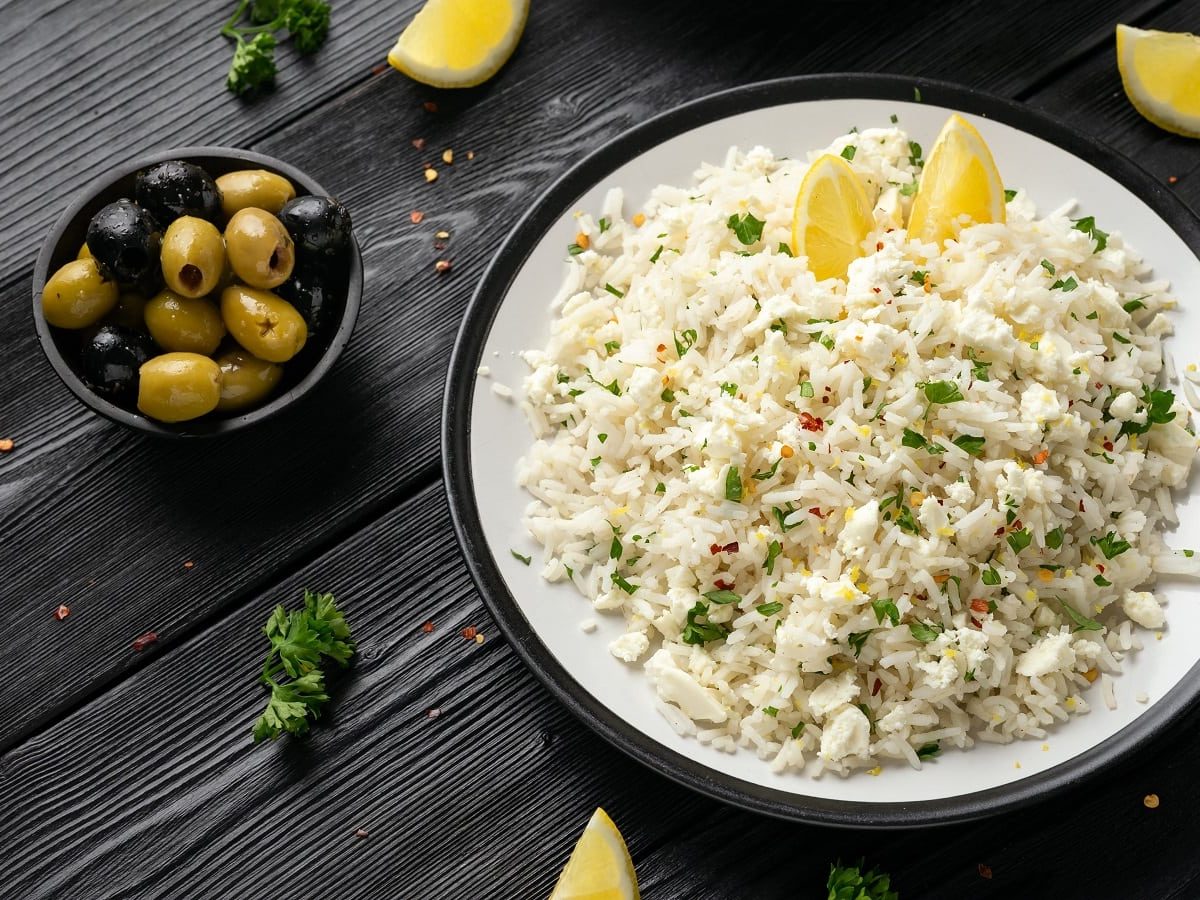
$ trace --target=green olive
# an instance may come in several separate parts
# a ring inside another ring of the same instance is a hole
[[[221,369],[213,360],[200,354],[184,352],[171,352],[152,358],[140,367],[137,408],[151,418],[170,423],[185,421],[204,415],[217,407],[221,393]]]
[[[162,241],[160,259],[163,277],[169,289],[185,297],[193,298],[205,296],[216,288],[225,270],[226,254],[221,234],[213,224],[197,217],[181,216],[169,224]]]
[[[221,315],[229,332],[241,346],[260,359],[277,363],[286,362],[298,353],[307,339],[307,327],[304,319],[293,306],[271,292],[235,285],[224,290],[221,295]]]
[[[78,251],[76,259],[88,259],[93,257],[86,242],[84,242]]]
[[[135,331],[143,331],[145,327],[145,319],[144,312],[147,302],[146,298],[141,294],[133,292],[126,292],[121,294],[110,318],[114,323]]]
[[[283,374],[283,368],[279,365],[261,360],[244,350],[232,350],[216,358],[221,371],[221,385],[220,400],[217,407],[218,411],[235,411],[256,405],[266,398],[278,384]]]
[[[227,218],[246,208],[258,208],[273,214],[279,213],[284,204],[296,196],[295,188],[286,178],[265,170],[260,169],[234,171],[216,178],[216,184],[220,192],[222,209]]]
[[[163,290],[146,304],[144,313],[145,325],[154,339],[164,350],[208,354],[216,350],[225,334],[225,329],[221,316],[214,303],[206,299],[182,297],[169,290]]]
[[[274,215],[261,209],[249,208],[238,211],[231,217],[225,231],[226,248],[230,264],[237,276],[249,286],[262,289],[271,289],[283,283],[291,275],[295,254],[293,241],[284,226]]]
[[[87,327],[103,318],[117,303],[119,292],[117,282],[103,279],[94,259],[89,258],[70,261],[54,273],[45,284],[42,294],[42,309],[46,320],[50,325],[62,328],[75,329]]]

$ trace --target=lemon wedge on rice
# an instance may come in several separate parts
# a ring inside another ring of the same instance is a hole
[[[850,262],[863,255],[862,244],[873,226],[872,207],[860,178],[843,158],[830,154],[824,154],[812,163],[804,177],[797,195],[793,219],[791,248],[794,256],[807,256],[810,269],[819,281],[829,278],[845,278]]]
[[[946,122],[927,158],[910,215],[908,230],[910,235],[941,244],[967,225],[1006,221],[1004,187],[988,146],[974,126],[955,113]]]
[[[1188,137],[1200,138],[1200,35],[1139,29],[1119,24],[1116,30],[1117,60],[1126,95],[1140,114],[1163,129]]]
[[[634,867],[624,841],[616,826],[604,811],[598,808],[587,825],[561,875],[550,900],[640,900]]]
[[[512,55],[523,32],[530,0],[429,0],[400,35],[387,60],[393,67],[419,82],[441,88],[460,88],[478,85],[492,77]]]

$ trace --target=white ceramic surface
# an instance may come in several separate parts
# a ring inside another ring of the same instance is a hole
[[[653,707],[653,691],[637,665],[622,664],[607,651],[607,643],[622,632],[619,614],[597,614],[571,585],[548,585],[539,576],[540,549],[523,531],[519,518],[529,499],[515,484],[515,465],[533,439],[515,400],[505,400],[491,390],[496,382],[510,387],[519,396],[527,369],[516,353],[545,344],[550,326],[549,302],[564,273],[564,247],[574,239],[574,210],[598,211],[607,188],[623,187],[629,215],[658,183],[685,185],[700,162],[721,162],[729,146],[762,144],[783,155],[803,156],[851,128],[887,126],[893,113],[912,138],[928,148],[952,109],[886,100],[820,100],[754,110],[703,125],[660,144],[603,179],[567,209],[529,255],[495,319],[480,362],[491,369],[490,377],[478,377],[474,386],[470,448],[475,493],[486,541],[513,597],[541,640],[580,685],[626,722],[655,741],[717,771],[784,792],[835,799],[894,804],[951,797],[1008,784],[1060,764],[1105,740],[1136,720],[1175,686],[1200,656],[1200,588],[1179,579],[1159,582],[1169,599],[1167,628],[1160,641],[1142,629],[1138,633],[1146,649],[1127,658],[1124,674],[1116,679],[1117,710],[1106,709],[1097,683],[1086,695],[1093,711],[1053,730],[1047,740],[978,746],[969,752],[949,750],[919,773],[902,764],[886,764],[883,776],[820,777],[799,773],[774,774],[749,748],[730,755],[674,733]],[[1072,198],[1080,200],[1079,215],[1094,215],[1102,228],[1122,234],[1154,264],[1154,276],[1169,278],[1183,305],[1175,317],[1177,336],[1169,342],[1179,367],[1200,357],[1200,262],[1175,232],[1137,196],[1098,169],[1050,143],[1009,126],[968,114],[988,142],[1006,185],[1026,188],[1044,212]],[[1168,540],[1174,547],[1200,547],[1196,477],[1188,496],[1178,496],[1182,525]],[[510,556],[510,547],[535,558],[529,568]],[[599,623],[598,631],[585,635],[578,624],[589,617]],[[1134,699],[1142,691],[1151,698],[1148,706]]]

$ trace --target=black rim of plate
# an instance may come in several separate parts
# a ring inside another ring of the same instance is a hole
[[[1052,768],[996,788],[934,800],[877,803],[824,798],[765,787],[723,773],[688,758],[640,732],[591,695],[563,667],[528,622],[506,586],[484,535],[474,494],[470,457],[471,414],[476,374],[493,320],[518,272],[543,235],[578,198],[618,168],[653,147],[683,132],[739,113],[798,102],[840,99],[918,101],[1000,121],[1048,141],[1103,171],[1132,191],[1171,227],[1194,252],[1200,253],[1200,221],[1175,195],[1118,152],[1016,102],[948,83],[890,75],[834,74],[781,79],[728,90],[693,101],[640,124],[592,153],[556,181],[533,205],[510,234],[483,277],[466,312],[451,359],[444,401],[442,436],[446,486],[453,523],[472,576],[490,610],[520,656],[555,697],[603,737],[635,759],[683,785],[736,806],[789,820],[848,827],[905,827],[965,821],[1019,808],[1077,783],[1115,761],[1162,730],[1187,709],[1200,690],[1199,663],[1173,689],[1122,730],[1084,752]]]

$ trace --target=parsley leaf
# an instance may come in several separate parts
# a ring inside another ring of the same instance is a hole
[[[1040,265],[1047,271],[1051,274],[1056,274],[1056,268],[1053,263],[1046,259],[1041,259]]]
[[[1065,292],[1074,291],[1078,286],[1076,279],[1072,276],[1068,276],[1066,280],[1060,279],[1055,281],[1051,286],[1050,290],[1059,289]]]
[[[1000,575],[994,568],[989,566],[982,571],[981,576],[982,583],[989,586],[998,586],[1001,582]]]
[[[695,343],[698,337],[696,329],[685,329],[680,336],[676,336],[673,331],[673,337],[677,355],[681,359]]]
[[[861,653],[866,640],[874,630],[868,630],[866,631],[853,633],[849,634],[847,640],[854,653],[854,657],[857,659]]]
[[[773,507],[772,511],[781,530],[785,533],[791,529],[797,527],[802,522],[797,522],[790,524],[785,524],[786,518],[796,511],[790,502],[784,510],[779,507]]]
[[[620,574],[614,573],[611,577],[613,584],[627,594],[632,595],[637,590],[638,586],[629,582]]]
[[[652,264],[656,263],[660,257],[663,250],[663,245],[659,245],[649,260]]]
[[[686,614],[686,623],[681,636],[684,643],[695,645],[723,639],[729,632],[727,627],[718,623],[701,623],[696,620],[702,616],[707,617],[709,606],[702,601],[698,601]]]
[[[790,247],[787,243],[781,242],[778,245],[777,252],[792,258],[793,255]]]
[[[528,567],[531,563],[531,556],[521,555],[517,551],[510,548],[510,552],[513,557]]]
[[[1153,390],[1146,388],[1143,397],[1143,402],[1147,416],[1146,422],[1140,425],[1131,421],[1124,422],[1118,435],[1145,434],[1153,424],[1165,424],[1171,421],[1176,417],[1175,413],[1170,411],[1170,407],[1174,404],[1175,396],[1171,390]]]
[[[1065,535],[1063,528],[1059,526],[1046,534],[1046,544],[1049,549],[1060,549],[1063,543]]]
[[[322,46],[328,34],[331,10],[326,0],[253,0],[242,0],[233,15],[220,30],[222,35],[235,41],[234,53],[226,79],[227,89],[240,96],[247,96],[272,87],[276,76],[275,51],[277,44],[275,32],[282,30],[287,31],[300,55],[311,55]],[[248,9],[250,25],[241,24]]]
[[[982,454],[985,442],[985,438],[981,436],[961,435],[953,439],[953,443],[970,455],[978,457]]]
[[[734,502],[741,502],[743,495],[743,487],[738,466],[730,466],[727,472],[725,482],[725,499]]]
[[[805,381],[800,383],[799,388],[800,396],[806,398],[812,398],[815,394],[814,387],[811,381]]]
[[[929,624],[921,622],[909,623],[909,628],[912,636],[923,643],[928,643],[936,640],[938,634],[942,630],[940,626],[932,626]]]
[[[625,296],[623,292],[609,283],[605,283],[604,288],[605,290],[618,298],[622,298]]]
[[[856,148],[852,145],[847,145],[841,152],[841,157],[847,160],[853,160],[856,153]]]
[[[771,468],[763,472],[756,473],[751,477],[755,480],[763,481],[772,477],[776,474],[782,458],[775,461]]]
[[[747,212],[741,216],[731,215],[727,221],[727,227],[733,231],[739,241],[744,245],[750,245],[758,241],[761,237],[765,222],[754,217],[751,213]]]
[[[916,752],[919,760],[923,761],[937,756],[940,752],[940,745],[936,741],[922,745]]]
[[[1101,550],[1106,559],[1110,560],[1131,548],[1131,544],[1121,539],[1113,532],[1109,532],[1103,537],[1098,539],[1094,537],[1091,538],[1091,543]]]
[[[827,900],[899,900],[899,894],[891,889],[890,876],[878,872],[875,868],[862,872],[863,860],[859,860],[858,866],[842,867],[840,861],[832,866],[827,881]],[[917,100],[921,100],[918,91]]]
[[[1030,545],[1032,541],[1032,536],[1028,529],[1024,528],[1011,532],[1007,537],[1007,541],[1014,553],[1019,553]]]
[[[1095,252],[1099,252],[1105,249],[1107,245],[1108,234],[1096,227],[1094,217],[1088,216],[1073,221],[1073,228],[1084,233],[1089,235],[1095,243]]]
[[[771,616],[783,610],[783,604],[779,602],[770,602],[772,603],[761,604],[755,607],[757,612],[764,616]]]
[[[957,384],[951,381],[927,382],[923,387],[924,394],[929,404],[946,404],[963,400],[964,398]]]
[[[1103,629],[1103,626],[1098,622],[1080,613],[1069,603],[1059,598],[1059,602],[1067,616],[1072,620],[1075,626],[1071,631],[1077,631],[1081,630],[1090,631],[1098,631]]]
[[[276,67],[274,54],[276,43],[274,35],[268,31],[258,32],[248,39],[242,38],[240,34],[236,35],[236,43],[233,56],[226,78],[226,87],[237,96],[248,96],[273,87],[276,74]]]
[[[897,606],[891,598],[883,598],[876,600],[872,600],[871,605],[877,620],[877,623],[882,624],[885,617],[890,621],[893,627],[899,626],[900,616]]]
[[[717,589],[703,594],[703,597],[710,602],[720,605],[726,605],[740,602],[742,598],[739,594],[727,589]]]

